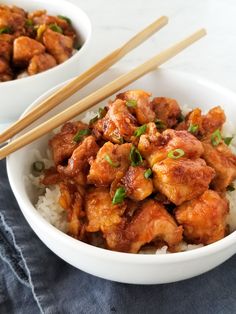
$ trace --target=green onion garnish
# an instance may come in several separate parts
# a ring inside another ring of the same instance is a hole
[[[98,115],[94,117],[95,118],[90,119],[89,124],[90,125],[94,124],[99,118]]]
[[[116,191],[114,196],[112,200],[112,203],[113,205],[123,202],[126,196],[126,192],[124,187],[119,187]]]
[[[2,27],[4,28],[0,28],[0,34],[10,34],[11,33],[11,29],[8,27]]]
[[[91,134],[91,130],[89,129],[82,129],[84,130],[79,130],[75,136],[74,135],[73,141],[78,142],[80,142],[83,138],[85,136]]]
[[[71,24],[71,19],[65,16],[59,15],[57,17],[66,21],[67,23],[71,25],[72,23]]]
[[[35,24],[33,24],[33,20],[31,19],[27,19],[25,23],[25,24],[27,27],[31,27]]]
[[[230,145],[232,140],[233,140],[233,137],[227,137],[223,139],[225,144],[228,146]]]
[[[168,153],[168,157],[173,159],[177,159],[185,155],[185,152],[181,149],[175,149],[173,150]]]
[[[35,161],[32,165],[32,169],[34,173],[39,174],[45,169],[45,165],[44,162],[40,161]]]
[[[135,108],[137,105],[137,101],[134,99],[130,99],[126,101],[126,106],[131,108]]]
[[[193,134],[198,131],[199,126],[196,124],[190,124],[189,129],[188,127],[188,132],[192,133]]]
[[[139,137],[146,132],[147,126],[146,124],[145,124],[141,126],[136,129],[134,133],[134,136]]]
[[[63,34],[63,32],[62,28],[55,23],[54,24],[50,24],[49,27],[52,31]]]
[[[219,129],[218,129],[212,133],[211,138],[211,142],[213,146],[218,146],[220,142],[222,139],[222,137]]]
[[[235,191],[234,185],[233,184],[228,186],[227,186],[226,190],[231,192],[234,191]]]
[[[178,118],[177,121],[178,119],[178,123],[183,122],[185,120],[185,116],[181,113]]]
[[[142,165],[143,159],[140,153],[137,148],[133,145],[131,148],[130,153],[131,166],[139,166],[141,163]]]
[[[81,44],[77,44],[75,48],[76,50],[80,50],[82,47],[82,45]]]
[[[104,117],[106,115],[107,111],[107,109],[105,108],[100,108],[98,109],[99,117],[100,119]]]
[[[112,161],[111,157],[107,154],[105,154],[104,158],[112,167],[116,168],[120,166],[121,165],[117,162]]]
[[[144,177],[147,179],[151,177],[152,173],[152,171],[150,167],[149,169],[147,169],[144,173]]]
[[[157,129],[166,129],[166,124],[162,121],[160,119],[156,119],[155,122]]]

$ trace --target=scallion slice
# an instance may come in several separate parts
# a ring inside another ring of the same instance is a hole
[[[188,127],[188,132],[189,132],[193,134],[197,132],[199,127],[197,124],[190,124],[189,129]]]
[[[62,28],[55,23],[54,24],[50,24],[49,27],[52,31],[63,34],[63,32]]]
[[[230,192],[235,191],[235,188],[233,184],[230,185],[225,189]]]
[[[233,140],[233,137],[226,137],[224,138],[224,142],[228,147],[230,145],[232,140]]]
[[[107,109],[105,108],[99,108],[98,111],[99,115],[99,119],[103,118],[106,114],[107,113]]]
[[[33,24],[33,20],[31,19],[27,19],[25,23],[25,24],[27,27],[31,27],[35,24]]]
[[[115,205],[123,202],[126,196],[126,192],[124,187],[119,187],[116,191],[112,200],[112,204]]]
[[[0,34],[10,34],[11,33],[11,29],[8,27],[3,27],[1,28],[0,29]]]
[[[211,138],[211,142],[213,146],[218,146],[220,142],[222,139],[222,137],[219,129],[218,129],[212,133]]]
[[[65,16],[59,15],[58,14],[58,18],[65,20],[69,25],[73,24],[71,23],[71,19]]]
[[[130,153],[131,166],[133,166],[133,167],[141,165],[143,161],[143,159],[140,153],[137,148],[133,145],[131,148]]]
[[[139,137],[146,132],[147,126],[146,124],[145,124],[141,126],[136,129],[134,133],[134,136]]]
[[[185,154],[185,152],[181,149],[173,149],[175,150],[171,150],[168,154],[168,157],[172,159],[179,159],[179,158],[184,156]]]
[[[161,130],[162,129],[166,129],[166,124],[162,121],[160,119],[156,119],[155,122],[157,129]]]
[[[150,167],[149,169],[147,169],[144,173],[144,177],[147,179],[151,177],[152,173],[152,171]]]
[[[89,124],[90,125],[94,124],[99,118],[97,114],[94,118],[90,119]]]
[[[108,154],[105,154],[104,158],[112,167],[116,168],[120,166],[121,165],[117,162],[114,162]]]
[[[85,136],[91,134],[91,130],[89,129],[82,129],[84,130],[79,130],[75,136],[74,135],[73,141],[78,142],[80,142],[83,138]]]
[[[134,99],[130,99],[126,101],[126,106],[131,108],[135,108],[137,105],[137,101]]]

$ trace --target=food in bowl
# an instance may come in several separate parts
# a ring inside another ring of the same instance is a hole
[[[178,252],[210,244],[219,240],[235,229],[234,209],[235,197],[233,182],[236,178],[236,157],[233,152],[233,137],[229,135],[224,125],[226,118],[222,107],[214,107],[205,114],[197,107],[186,114],[186,108],[181,109],[176,100],[164,97],[156,97],[151,100],[150,94],[142,90],[130,90],[116,96],[115,101],[110,101],[106,107],[99,110],[98,114],[89,121],[68,122],[48,141],[53,159],[37,160],[33,165],[33,180],[37,186],[43,189],[35,207],[48,221],[75,238],[90,244],[115,251],[133,253],[159,252],[157,253]]]
[[[62,63],[71,57],[75,51],[79,48],[77,35],[70,19],[61,15],[55,16],[48,15],[46,10],[40,10],[28,13],[24,9],[14,6],[0,5],[0,82],[8,81],[39,73],[54,67]]]

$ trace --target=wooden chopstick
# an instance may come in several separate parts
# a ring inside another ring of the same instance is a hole
[[[207,34],[206,33],[205,29],[201,29],[188,37],[170,47],[127,73],[119,77],[76,103],[62,112],[30,131],[11,142],[0,150],[0,159],[4,158],[13,152],[37,139],[57,127],[81,113],[90,108],[94,105],[108,97],[129,84],[162,64],[173,57],[186,48]]]
[[[33,109],[26,115],[21,119],[17,121],[4,131],[0,136],[0,143],[4,142],[25,128],[33,122],[55,107],[97,77],[123,57],[128,53],[138,46],[163,27],[168,23],[168,19],[166,16],[162,16],[144,29],[138,33],[123,45],[105,57],[89,69],[73,80],[55,92],[50,96]]]

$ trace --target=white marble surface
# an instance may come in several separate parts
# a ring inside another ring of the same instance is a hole
[[[93,30],[92,38],[85,67],[91,65],[97,60],[120,45],[142,28],[147,25],[161,15],[167,15],[169,18],[169,24],[162,30],[141,46],[121,60],[119,64],[128,68],[137,65],[170,45],[201,27],[205,27],[209,34],[203,39],[186,50],[169,62],[161,67],[171,68],[192,73],[201,76],[219,83],[235,91],[236,93],[236,0],[230,0],[124,0],[70,0],[78,5],[85,10],[92,20]]]

